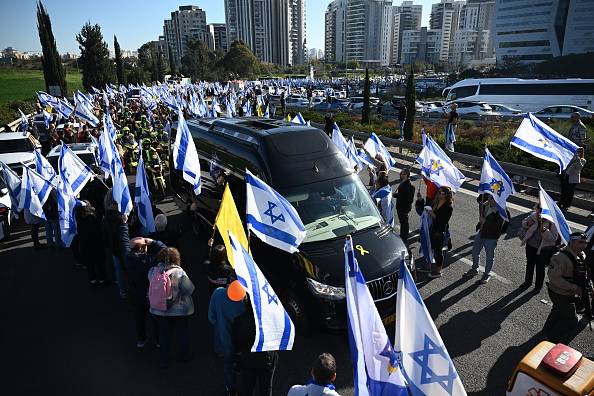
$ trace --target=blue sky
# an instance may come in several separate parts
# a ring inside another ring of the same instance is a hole
[[[113,36],[116,35],[122,49],[136,50],[144,43],[157,39],[162,33],[163,21],[170,18],[170,13],[182,5],[195,5],[206,11],[207,23],[224,23],[224,0],[197,0],[185,2],[166,0],[98,0],[94,1],[82,0],[43,0],[42,2],[51,18],[53,30],[59,52],[63,54],[67,52],[76,54],[80,52],[75,38],[87,20],[92,24],[99,24],[104,38],[110,49],[113,49]],[[9,46],[16,48],[20,52],[41,50],[36,24],[36,0],[4,0],[2,5],[3,19],[0,25],[0,51]],[[306,0],[307,24],[307,47],[324,49],[324,13],[330,0]],[[415,0],[414,3],[423,5],[423,26],[427,25],[431,5],[439,0]],[[400,4],[401,0],[396,0],[394,4]]]

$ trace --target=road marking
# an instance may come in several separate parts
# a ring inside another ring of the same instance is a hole
[[[468,264],[471,268],[473,264],[472,260],[470,260],[456,253],[451,253],[450,256],[455,259],[463,262],[467,264]],[[505,284],[511,284],[512,282],[506,278],[502,276],[497,274],[493,271],[491,271],[491,278],[493,278],[498,280]],[[479,265],[479,271],[483,271],[483,273],[485,269],[483,266]]]

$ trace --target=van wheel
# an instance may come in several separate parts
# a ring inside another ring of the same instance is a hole
[[[307,334],[311,331],[311,326],[308,319],[304,309],[303,305],[300,300],[292,290],[287,290],[283,295],[281,300],[285,308],[295,327],[297,333],[302,335]]]

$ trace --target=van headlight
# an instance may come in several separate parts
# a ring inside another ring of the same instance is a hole
[[[324,284],[317,281],[311,278],[307,278],[308,287],[312,293],[322,298],[329,300],[342,300],[346,298],[345,289],[344,287],[336,287]]]

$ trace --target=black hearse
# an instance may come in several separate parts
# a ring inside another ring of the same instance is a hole
[[[296,209],[307,230],[307,235],[300,247],[300,252],[291,254],[265,244],[255,237],[250,238],[250,246],[255,260],[279,296],[298,329],[305,332],[311,324],[318,324],[328,329],[341,330],[346,329],[345,270],[344,248],[346,235],[351,233],[357,259],[382,318],[386,324],[394,320],[397,281],[401,252],[407,250],[401,239],[383,219],[362,182],[350,167],[345,158],[328,136],[319,129],[288,122],[261,118],[240,118],[187,120],[187,123],[200,157],[202,193],[194,197],[190,185],[183,180],[181,172],[171,169],[171,184],[176,202],[184,209],[190,201],[197,203],[204,235],[212,234],[212,225],[219,209],[225,182],[228,183],[241,217],[245,220],[246,200],[245,173],[246,168],[271,186],[288,200]]]

